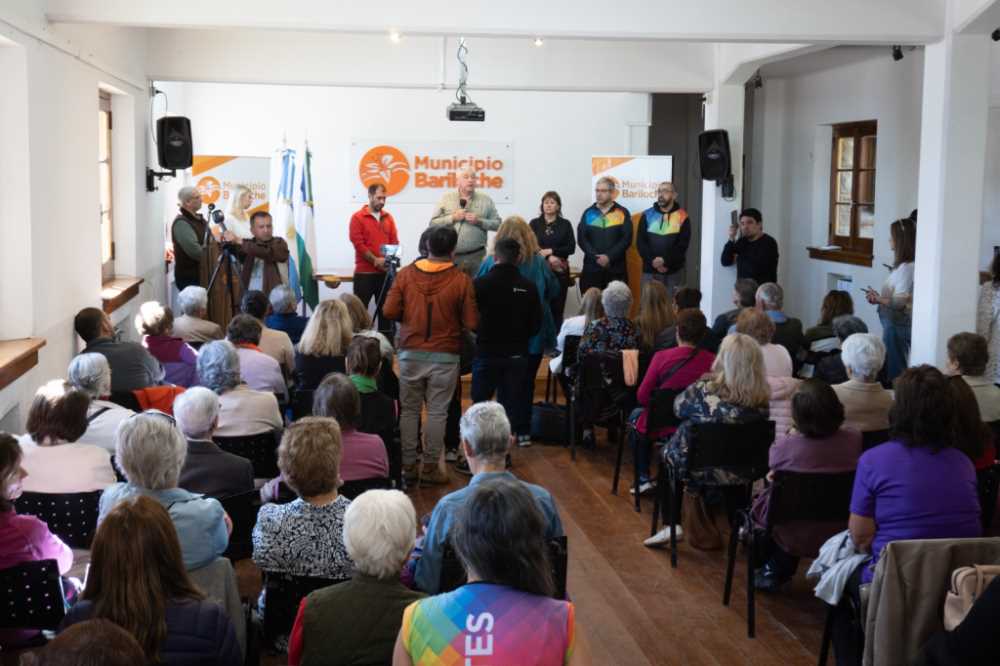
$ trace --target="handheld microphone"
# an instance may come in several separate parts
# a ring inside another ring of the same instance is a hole
[[[223,211],[219,210],[210,210],[211,221],[218,225],[222,230],[224,232],[228,230],[224,221],[225,217]]]
[[[467,200],[463,198],[461,199],[460,200],[460,208],[464,209],[465,208],[467,204]]]

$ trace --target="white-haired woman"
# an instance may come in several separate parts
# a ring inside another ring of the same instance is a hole
[[[298,344],[308,322],[308,318],[296,314],[297,301],[294,293],[291,288],[283,284],[274,287],[268,296],[272,312],[266,317],[265,324],[268,329],[286,332],[293,345]]]
[[[298,386],[303,389],[311,390],[316,388],[326,375],[332,372],[346,372],[345,358],[347,349],[353,336],[353,324],[347,307],[341,300],[333,299],[320,302],[310,318],[295,352],[295,375]]]
[[[175,318],[173,324],[173,334],[188,342],[201,343],[223,339],[224,335],[222,328],[218,324],[207,319],[208,311],[208,295],[205,288],[197,285],[192,285],[182,290],[177,297],[176,306],[181,315]]]
[[[205,345],[200,351],[197,365],[200,384],[219,394],[219,406],[218,425],[213,434],[222,437],[253,435],[280,428],[283,424],[277,400],[273,393],[253,390],[241,379],[239,355],[234,345],[227,341],[215,341]]]
[[[627,349],[638,349],[640,336],[637,327],[628,317],[632,302],[632,294],[627,284],[618,280],[610,282],[600,296],[605,316],[589,324],[585,330],[579,348],[578,353],[581,357],[586,354]]]
[[[86,415],[87,429],[76,442],[100,447],[113,454],[115,450],[115,434],[120,423],[130,417],[136,412],[104,399],[110,396],[111,372],[107,359],[104,355],[96,353],[81,353],[71,361],[68,370],[68,381],[75,388],[90,397],[91,401]]]
[[[226,213],[225,222],[227,229],[232,232],[240,239],[247,239],[252,238],[251,225],[248,211],[252,205],[253,199],[252,193],[245,185],[236,184],[230,192],[230,207]]]
[[[884,389],[877,379],[885,361],[886,353],[885,345],[879,337],[866,333],[856,333],[847,337],[842,344],[840,357],[847,372],[848,380],[833,387],[845,411],[844,427],[852,427],[863,432],[882,431],[889,429],[889,412],[894,402],[894,395],[892,391]]]
[[[141,305],[135,319],[135,325],[138,332],[142,337],[143,344],[154,358],[158,359],[164,370],[166,383],[187,388],[197,383],[197,352],[181,338],[174,335],[173,328],[174,316],[172,310],[156,301],[148,301]]]
[[[344,518],[344,544],[354,564],[354,576],[350,581],[313,592],[301,602],[289,642],[289,664],[317,663],[331,659],[344,664],[391,663],[394,643],[401,625],[403,610],[411,603],[425,597],[423,593],[406,588],[400,581],[400,570],[415,543],[417,522],[413,503],[399,490],[370,490],[357,497],[347,509]],[[329,632],[328,627],[350,625],[351,632]]]
[[[217,500],[192,493],[178,487],[179,475],[185,460],[187,446],[185,438],[170,415],[152,410],[137,415],[121,424],[117,433],[116,464],[128,481],[109,486],[101,496],[99,522],[118,503],[128,498],[143,495],[153,498],[166,508],[177,531],[185,567],[189,571],[209,564],[225,551],[231,526],[222,506]]]

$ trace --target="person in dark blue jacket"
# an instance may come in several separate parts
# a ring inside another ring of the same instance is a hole
[[[657,202],[642,213],[637,229],[636,245],[643,262],[642,275],[642,283],[653,280],[659,281],[665,285],[672,296],[681,284],[686,255],[691,235],[691,224],[687,213],[676,201],[676,190],[672,182],[667,181],[659,184],[657,190]]]
[[[616,186],[614,179],[605,176],[598,179],[595,186],[595,203],[584,211],[577,228],[578,245],[584,252],[584,261],[580,281],[581,294],[591,287],[596,287],[602,290],[611,282],[617,280],[627,282],[626,253],[632,242],[632,226],[631,215],[627,209],[614,201]]]
[[[171,666],[193,666],[197,664],[214,664],[220,666],[240,666],[244,660],[231,620],[221,606],[207,599],[190,579],[183,564],[178,538],[169,514],[156,500],[143,496],[121,502],[104,517],[94,537],[88,580],[81,599],[65,616],[61,630],[90,619],[107,619],[129,632],[140,644],[149,662]]]

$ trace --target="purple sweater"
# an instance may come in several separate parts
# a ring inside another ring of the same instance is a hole
[[[169,384],[186,387],[197,385],[198,381],[196,365],[197,361],[197,352],[181,338],[166,336],[145,336],[144,343],[151,355],[157,359],[163,367],[165,374],[164,381]]]

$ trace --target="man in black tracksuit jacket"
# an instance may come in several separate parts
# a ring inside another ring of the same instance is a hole
[[[676,190],[670,181],[659,184],[657,191],[657,202],[642,214],[637,227],[636,247],[643,261],[642,284],[655,279],[664,284],[672,294],[680,285],[691,233],[690,224],[687,212],[676,202]]]
[[[595,203],[584,211],[577,228],[578,247],[584,251],[584,259],[579,286],[582,295],[592,286],[602,290],[613,280],[627,281],[626,253],[632,242],[632,220],[628,210],[614,201],[615,181],[608,176],[598,178],[595,188]]]
[[[514,433],[525,443],[529,442],[532,395],[525,391],[529,341],[542,327],[542,305],[537,289],[532,281],[522,276],[518,267],[520,247],[515,239],[506,238],[496,241],[494,249],[495,265],[490,271],[473,282],[479,316],[475,357],[473,361],[471,397],[474,403],[489,400],[496,393],[498,402],[505,408]]]

